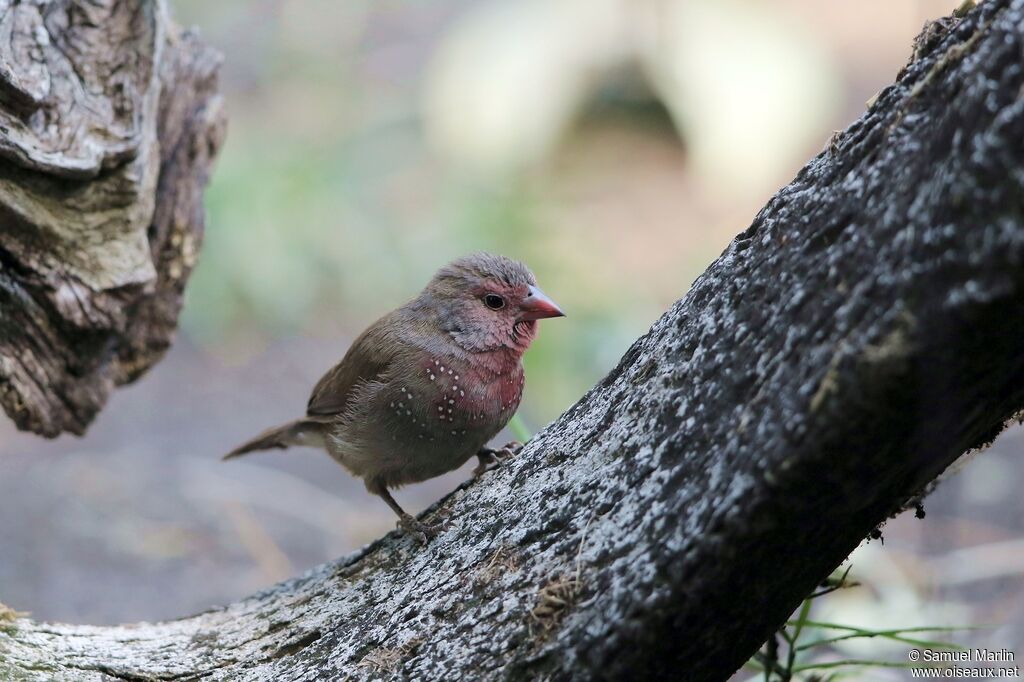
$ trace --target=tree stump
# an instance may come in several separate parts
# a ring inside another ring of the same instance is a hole
[[[217,86],[220,55],[171,23],[163,1],[63,0],[28,2],[0,0],[0,369],[0,403],[19,428],[53,438],[64,432],[82,434],[115,387],[135,380],[161,358],[173,339],[185,283],[196,261],[203,234],[202,192],[224,133],[225,119]]]

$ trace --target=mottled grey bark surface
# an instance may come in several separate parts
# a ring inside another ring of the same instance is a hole
[[[960,22],[948,21],[918,43],[917,58],[862,116],[779,192],[677,304],[637,341],[607,378],[531,442],[518,458],[441,501],[451,527],[425,548],[393,534],[343,559],[229,607],[168,623],[99,628],[11,620],[0,638],[0,674],[28,680],[157,679],[260,680],[373,679],[618,679],[725,680],[859,542],[967,449],[985,444],[1024,406],[1024,0],[989,0]]]
[[[185,282],[194,264],[203,232],[201,193],[225,127],[217,85],[218,54],[173,24],[162,0],[55,0],[48,2],[0,0],[0,404],[20,428],[51,437],[66,432],[82,434],[115,386],[135,380],[165,353],[175,330]]]

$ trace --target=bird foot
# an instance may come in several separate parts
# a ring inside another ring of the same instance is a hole
[[[489,448],[484,448],[479,451],[477,455],[479,462],[478,466],[474,468],[473,473],[474,478],[478,478],[491,469],[510,459],[518,454],[522,449],[524,445],[516,441],[511,441],[497,451]]]
[[[524,446],[523,444],[517,441],[511,441],[507,443],[499,450],[494,453],[497,458],[500,462],[506,461],[514,457],[520,453]]]
[[[498,463],[493,451],[482,451],[476,455],[479,461],[477,466],[473,469],[472,474],[474,478],[479,478]]]
[[[437,536],[445,527],[445,523],[430,524],[423,522],[408,514],[403,514],[399,519],[396,525],[400,529],[412,537],[421,544],[426,544],[432,538]]]

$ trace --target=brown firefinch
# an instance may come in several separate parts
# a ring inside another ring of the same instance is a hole
[[[525,379],[521,358],[537,334],[538,319],[563,316],[561,309],[538,288],[534,275],[521,263],[504,257],[480,253],[459,259],[441,268],[417,297],[379,319],[359,336],[339,363],[323,376],[312,391],[305,417],[266,431],[226,455],[225,460],[258,450],[303,445],[322,448],[355,476],[362,478],[368,491],[381,497],[398,514],[400,527],[422,536],[437,529],[419,522],[401,508],[388,489],[438,476],[459,467],[475,454],[480,460],[479,473],[508,449],[497,452],[484,446],[507,424],[520,403]]]

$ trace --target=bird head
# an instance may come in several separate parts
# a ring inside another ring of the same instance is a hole
[[[536,336],[538,319],[565,316],[558,306],[539,288],[532,272],[520,262],[501,256],[479,253],[458,259],[440,269],[420,296],[428,298],[438,315],[438,323],[442,330],[447,331],[460,346],[470,352],[484,352],[504,348],[523,353]]]

